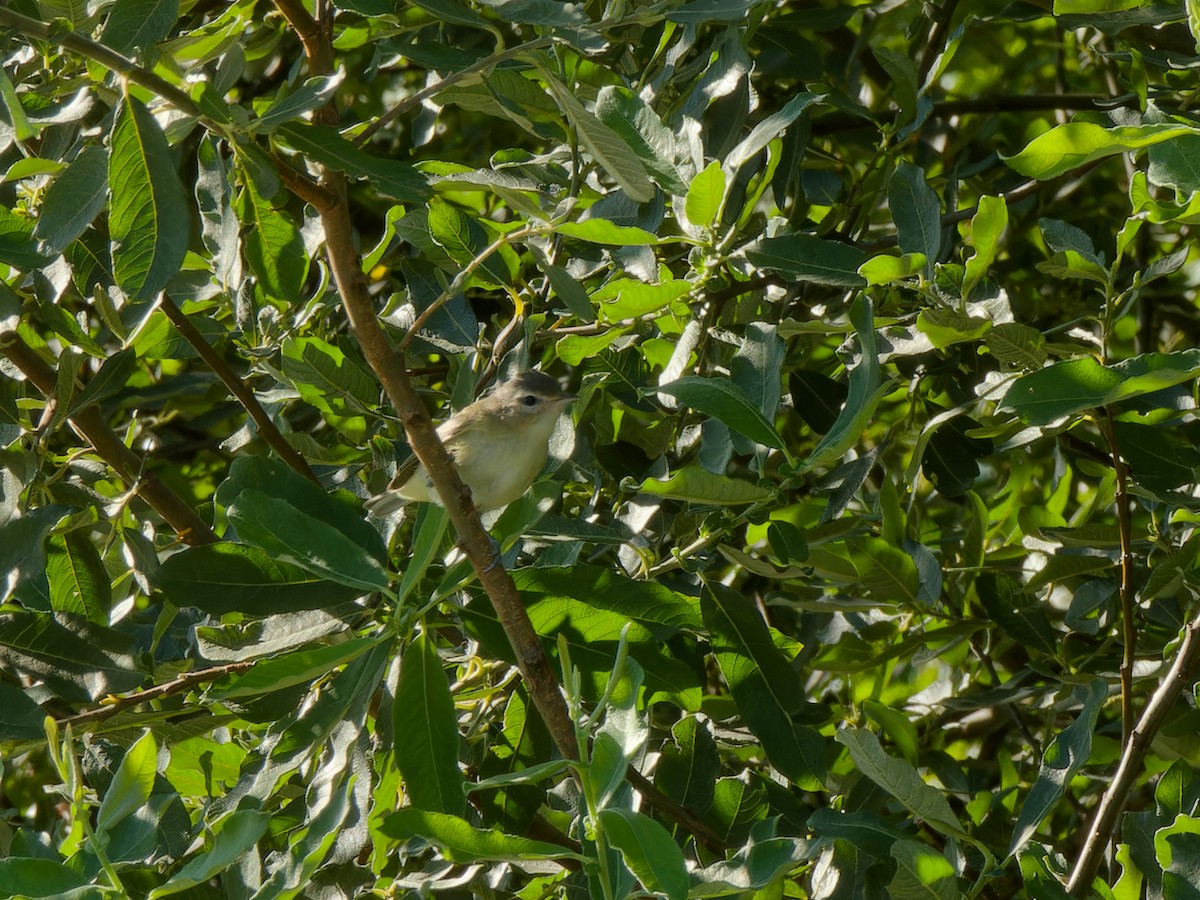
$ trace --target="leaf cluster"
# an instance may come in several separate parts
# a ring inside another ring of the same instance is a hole
[[[875,3],[393,1],[233,2],[15,0],[0,10],[0,654],[0,897],[354,897],[443,890],[488,896],[1189,897],[1197,864],[1197,537],[1195,382],[1200,369],[1191,230],[1200,220],[1200,122],[1193,113],[1200,6],[1183,2]],[[487,522],[569,711],[579,752],[565,755],[520,670],[535,650],[515,643],[434,505],[379,523],[361,510],[410,453],[349,294],[370,293],[380,326],[440,417],[512,372],[538,366],[579,394],[531,491]],[[330,209],[353,221],[352,237],[329,229]]]

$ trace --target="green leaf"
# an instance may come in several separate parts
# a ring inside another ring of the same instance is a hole
[[[382,564],[386,554],[378,533],[348,506],[333,499],[320,488],[279,462],[258,457],[239,457],[232,465],[229,478],[218,487],[217,500],[227,508],[227,515],[242,540],[272,554],[275,558],[337,583],[367,591],[387,589],[388,579]]]
[[[870,285],[887,284],[913,276],[931,269],[925,255],[921,253],[907,253],[899,257],[881,255],[870,258],[859,267],[858,274]]]
[[[991,321],[985,318],[966,315],[953,310],[936,308],[926,308],[918,313],[916,325],[918,331],[930,338],[933,345],[939,349],[945,349],[957,343],[977,340],[985,335],[992,327]]]
[[[712,21],[738,21],[742,19],[753,4],[753,0],[693,0],[667,12],[666,18],[670,21],[686,24],[701,24]]]
[[[599,823],[607,839],[621,854],[626,865],[648,892],[665,895],[672,900],[683,900],[688,896],[689,882],[683,853],[666,829],[650,818],[630,810],[609,807],[599,813]]]
[[[996,325],[984,335],[984,343],[988,350],[1006,367],[1030,370],[1041,369],[1047,356],[1046,339],[1037,329],[1025,324],[1013,322]]]
[[[1093,735],[1101,709],[1108,696],[1108,687],[1102,679],[1096,679],[1089,682],[1082,708],[1077,718],[1047,745],[1037,779],[1021,807],[1008,850],[1008,857],[1012,858],[1021,850],[1034,834],[1045,817],[1050,814],[1077,772],[1087,763],[1091,753]]]
[[[272,691],[310,682],[349,662],[389,638],[362,637],[310,649],[294,651],[259,661],[248,671],[236,677],[227,686],[211,689],[210,696],[214,699],[221,700],[261,696]]]
[[[28,269],[38,268],[47,264],[50,260],[39,247],[38,242],[33,239],[33,222],[0,205],[0,261],[19,268]]]
[[[702,699],[695,666],[674,657],[665,641],[673,629],[633,620],[620,612],[592,606],[587,600],[556,593],[544,595],[525,594],[530,621],[550,654],[557,654],[557,639],[562,636],[568,640],[571,662],[582,674],[585,693],[593,700],[602,695],[611,675],[614,655],[621,641],[625,641],[629,656],[643,669],[648,697],[666,699],[687,710],[697,710]],[[515,661],[511,645],[489,603],[474,601],[466,607],[464,614],[469,630],[480,639],[491,652],[509,661]]]
[[[48,555],[46,572],[49,583],[52,609],[81,615],[100,625],[108,625],[112,599],[112,592],[108,575],[100,556],[89,536],[79,532],[69,532],[60,540],[53,541]]]
[[[888,202],[897,230],[901,252],[905,254],[922,254],[926,263],[923,270],[926,277],[932,277],[933,265],[940,255],[942,230],[941,219],[941,203],[935,191],[927,184],[923,170],[919,167],[904,161],[896,169],[888,185]]]
[[[475,828],[459,817],[409,807],[394,812],[383,820],[380,829],[384,835],[400,840],[418,837],[441,849],[450,859],[463,864],[492,860],[522,862],[530,860],[583,859],[580,855],[557,845],[507,834],[497,829],[488,830]]]
[[[400,202],[417,202],[430,195],[431,191],[426,179],[410,166],[399,161],[375,157],[358,148],[343,137],[332,127],[289,122],[277,127],[276,133],[285,137],[288,142],[311,160],[356,178],[366,178],[380,192]]]
[[[715,784],[720,773],[720,760],[716,744],[707,726],[694,716],[684,716],[670,729],[674,742],[662,745],[660,757],[654,771],[654,784],[667,794],[698,814],[703,815],[712,804]]]
[[[269,132],[279,125],[296,119],[328,102],[345,79],[345,73],[342,69],[335,75],[308,78],[300,86],[273,102],[254,124],[255,131]]]
[[[715,657],[745,723],[759,739],[773,766],[804,790],[822,790],[826,771],[824,741],[814,729],[794,723],[791,716],[803,707],[805,694],[797,673],[775,646],[766,624],[753,604],[733,590],[714,582],[701,590],[701,606]]]
[[[1190,439],[1177,433],[1177,429],[1169,427],[1158,427],[1119,420],[1113,423],[1117,447],[1122,458],[1132,469],[1139,484],[1153,491],[1168,491],[1196,481],[1200,468],[1200,451]]]
[[[33,140],[37,135],[37,131],[31,124],[14,86],[8,75],[7,71],[0,69],[0,102],[3,106],[15,137],[20,141],[25,142]]]
[[[119,108],[111,134],[108,179],[111,195],[109,227],[112,240],[113,272],[120,287],[134,300],[147,300],[155,297],[180,270],[190,239],[190,208],[165,138],[155,119],[140,102],[127,95]]]
[[[402,604],[419,583],[428,569],[443,547],[442,540],[449,522],[449,515],[440,504],[418,504],[409,559],[400,583],[396,590],[396,603]]]
[[[687,376],[657,387],[657,392],[674,396],[684,405],[717,418],[733,430],[758,443],[777,449],[785,446],[782,438],[771,423],[740,388],[728,379],[717,377]]]
[[[848,749],[857,770],[897,800],[914,815],[944,835],[957,837],[966,833],[943,794],[925,783],[910,763],[887,755],[874,734],[866,729],[840,728],[836,734],[836,740]]]
[[[92,146],[85,149],[51,184],[44,197],[33,233],[42,243],[42,250],[51,256],[60,253],[84,232],[104,207],[108,199],[108,151],[100,146]]]
[[[308,274],[309,260],[300,232],[288,213],[276,209],[260,191],[260,187],[249,168],[242,167],[242,189],[237,195],[234,206],[242,226],[242,241],[246,261],[266,292],[273,297],[290,302],[298,301]]]
[[[372,408],[378,405],[380,392],[379,384],[364,365],[355,357],[346,354],[342,349],[314,336],[285,339],[281,351],[281,367],[283,372],[296,386],[303,396],[315,405],[325,402],[329,397],[343,397],[364,408]]]
[[[1195,133],[1189,126],[1173,124],[1153,124],[1107,128],[1091,122],[1070,122],[1055,127],[1033,139],[1017,154],[1003,158],[1008,165],[1020,174],[1040,180],[1050,179],[1096,160],[1117,154],[1145,148],[1164,141]]]
[[[425,630],[404,650],[393,710],[395,754],[411,805],[420,809],[462,817],[466,811],[465,779],[459,767],[460,743],[455,706],[436,646],[436,638]]]
[[[45,740],[44,722],[45,713],[23,688],[5,681],[0,681],[0,742],[35,740]],[[0,887],[4,883],[0,874]]]
[[[966,262],[961,295],[964,300],[969,300],[974,287],[984,278],[999,252],[999,242],[1007,227],[1008,219],[1007,206],[1003,197],[984,196],[980,198],[977,211],[970,224],[970,240],[975,252]]]
[[[595,321],[595,315],[590,296],[585,288],[562,267],[554,265],[544,265],[542,268],[548,279],[555,295],[561,300],[571,314],[582,323],[590,323]],[[560,358],[572,365],[578,365],[584,356],[572,362],[562,355],[559,349]],[[598,336],[602,340],[613,334],[615,330],[610,330]],[[563,342],[561,339],[556,348],[561,348]],[[618,337],[621,331],[616,331]]]
[[[592,217],[585,220],[559,223],[552,228],[554,232],[570,238],[598,244],[622,246],[637,246],[656,245],[664,242],[657,236],[638,227],[618,225],[604,218]]]
[[[762,240],[752,249],[746,251],[746,259],[759,268],[777,271],[786,277],[799,281],[844,288],[858,288],[866,285],[866,280],[857,272],[866,260],[866,253],[850,245],[805,234],[791,234]]]
[[[452,204],[435,197],[429,202],[427,222],[430,237],[458,266],[467,266],[490,244],[487,234],[481,225]],[[512,273],[505,267],[503,254],[494,253],[482,261],[475,271],[476,276],[498,286],[508,284],[512,278]]]
[[[105,359],[100,368],[74,400],[67,415],[73,416],[83,409],[100,402],[127,389],[129,381],[137,368],[137,353],[132,347],[126,347]]]
[[[108,832],[124,818],[145,806],[151,795],[156,773],[157,747],[152,733],[148,729],[136,741],[127,748],[100,805],[95,826],[97,833]]]
[[[859,341],[859,362],[850,370],[848,392],[845,403],[833,424],[802,465],[804,470],[824,465],[841,458],[859,437],[888,387],[879,385],[880,370],[874,325],[873,306],[869,298],[861,294],[851,305],[851,318]]]
[[[88,884],[91,880],[54,859],[45,859],[30,857],[11,857],[0,860],[0,893],[7,897],[59,897],[64,898],[72,896],[71,892]]]
[[[1176,190],[1187,196],[1200,189],[1200,168],[1197,164],[1197,154],[1200,154],[1200,134],[1188,134],[1179,136],[1151,147],[1148,152],[1148,165],[1146,175],[1151,184]],[[1194,6],[1197,0],[1187,0],[1189,6]]]
[[[552,567],[534,566],[512,571],[514,583],[527,602],[551,598],[569,598],[651,625],[669,626],[673,631],[682,628],[698,630],[701,626],[700,612],[695,599],[652,581],[630,579],[598,566],[577,565],[569,567]]]
[[[916,606],[919,587],[919,575],[911,555],[877,537],[862,537],[847,542],[854,551],[854,563],[862,582],[862,586],[878,603],[908,607]]]
[[[671,279],[658,284],[647,284],[635,279],[618,278],[611,281],[593,293],[592,298],[598,305],[599,318],[609,322],[619,322],[626,319],[640,317],[668,307],[676,300],[689,294],[695,286],[683,279]]]
[[[701,504],[724,505],[739,505],[764,501],[772,497],[772,491],[758,486],[747,481],[714,474],[698,466],[686,466],[664,479],[647,478],[635,487],[644,493]]]
[[[926,844],[907,839],[895,842],[891,848],[890,856],[896,863],[896,870],[888,887],[888,896],[900,900],[958,900],[962,896],[954,867],[945,856]]]
[[[231,866],[253,848],[266,832],[271,820],[271,814],[249,809],[238,809],[217,821],[212,827],[211,846],[190,860],[164,883],[152,889],[147,896],[151,900],[172,895],[204,884]]]
[[[134,689],[142,683],[145,676],[136,666],[128,637],[70,614],[24,611],[0,614],[0,660],[13,670],[41,681],[58,696],[73,702],[89,702],[105,695]]]
[[[101,42],[119,53],[128,55],[135,50],[143,50],[165,37],[172,31],[179,16],[179,0],[119,0],[113,6],[101,35]]]
[[[688,190],[674,164],[674,135],[662,122],[656,113],[637,94],[625,87],[606,84],[601,87],[597,95],[595,113],[598,119],[617,133],[638,155],[650,176],[664,192],[679,196]]]
[[[720,161],[713,160],[706,168],[696,175],[687,191],[685,203],[685,214],[689,223],[697,228],[709,228],[713,226],[720,211],[726,191],[726,177]]]
[[[1037,425],[1045,425],[1059,418],[1085,410],[1152,393],[1190,380],[1200,374],[1200,349],[1173,352],[1145,354],[1105,367],[1091,358],[1063,361],[1021,377],[1013,384],[1004,398],[1003,405],[1014,410],[1024,421]]]
[[[811,104],[824,100],[824,96],[801,91],[777,111],[766,117],[755,126],[747,137],[731,150],[724,162],[725,171],[733,176],[749,160],[766,148],[768,144],[793,124]],[[689,215],[689,220],[695,222]]]
[[[596,162],[633,201],[640,203],[648,201],[654,196],[655,187],[639,157],[620,135],[583,107],[574,93],[545,67],[534,62],[544,82],[578,136],[579,140]]]

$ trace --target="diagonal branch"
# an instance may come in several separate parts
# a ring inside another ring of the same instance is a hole
[[[580,759],[574,726],[549,659],[531,623],[510,574],[499,561],[498,554],[461,479],[436,434],[430,416],[410,380],[403,354],[394,352],[378,322],[355,244],[344,175],[323,167],[321,184],[340,198],[337,204],[318,210],[324,229],[328,260],[351,328],[369,365],[374,370],[405,429],[411,448],[424,466],[456,530],[460,544],[493,605],[512,647],[533,699],[564,759]],[[331,55],[315,41],[302,40],[312,75],[328,74]],[[303,35],[311,34],[310,17],[304,9],[287,0],[275,0],[280,11]]]
[[[1190,687],[1200,655],[1200,615],[1186,625],[1172,666],[1150,699],[1140,719],[1127,740],[1115,775],[1101,799],[1081,853],[1071,874],[1067,888],[1072,897],[1090,896],[1092,883],[1123,811],[1130,792],[1143,769],[1142,764],[1153,740],[1185,688]]]
[[[253,392],[205,339],[171,298],[164,293],[161,307],[169,320],[249,414],[266,443],[295,471],[314,482],[319,482],[304,457],[288,443],[261,405]]]
[[[76,727],[109,718],[117,713],[136,705],[160,699],[227,676],[247,671],[255,665],[258,660],[249,660],[222,665],[185,673],[168,682],[118,697],[94,709],[58,720],[59,727]]]
[[[439,92],[472,76],[530,51],[549,46],[553,43],[551,37],[540,37],[500,52],[488,56],[454,73],[402,100],[364,129],[354,140],[355,144],[361,146],[378,131],[408,111],[416,107]]]
[[[92,405],[79,410],[69,417],[72,425],[92,446],[95,451],[117,474],[126,485],[131,488],[160,515],[176,532],[181,540],[192,545],[211,543],[219,540],[204,520],[176,493],[148,469],[145,459],[127,446],[108,424],[97,406]],[[15,332],[2,332],[0,336],[0,350],[44,396],[51,398],[54,394],[57,377],[55,370],[47,363]]]
[[[130,82],[155,93],[175,109],[198,120],[208,130],[216,134],[224,134],[224,127],[206,116],[186,92],[125,56],[100,43],[73,32],[59,29],[0,5],[0,24],[18,29],[24,37],[47,41],[99,64]],[[294,169],[272,153],[267,153],[281,179],[293,193],[317,207],[332,202],[332,198],[304,174]]]

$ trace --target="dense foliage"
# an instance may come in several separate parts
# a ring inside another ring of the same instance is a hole
[[[13,0],[0,8],[0,568],[0,897],[328,898],[432,891],[489,896],[1033,897],[1194,898],[1200,861],[1197,570],[1196,280],[1189,236],[1200,219],[1200,5],[1188,0],[880,0],[873,2],[394,0]],[[580,395],[533,490],[488,523],[504,567],[478,566],[493,550],[467,532],[456,548],[444,509],[420,504],[398,522],[369,520],[361,506],[419,441],[421,418],[402,408],[410,375],[436,417],[462,406],[498,377],[536,365]],[[502,601],[513,583],[550,662],[513,630]]]

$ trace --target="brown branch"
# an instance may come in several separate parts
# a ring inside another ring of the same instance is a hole
[[[164,294],[161,307],[169,320],[248,413],[267,444],[294,470],[315,483],[320,483],[302,455],[288,443],[259,402],[253,392],[204,338],[170,297]]]
[[[47,41],[99,64],[130,82],[155,93],[180,112],[195,118],[210,132],[224,134],[224,127],[203,114],[199,107],[186,92],[128,58],[104,45],[73,32],[58,29],[0,5],[0,25],[7,25],[18,29],[24,37]],[[295,170],[269,151],[268,156],[287,187],[298,196],[315,206],[332,202],[332,198],[302,173]]]
[[[698,841],[711,851],[723,856],[729,845],[714,832],[696,814],[661,791],[631,764],[627,769],[626,776],[633,788],[638,791],[649,805],[668,818],[678,823],[696,837]]]
[[[573,724],[551,665],[526,612],[511,577],[502,564],[472,502],[469,489],[463,484],[437,435],[423,403],[409,379],[403,356],[394,352],[378,322],[355,244],[344,175],[324,168],[320,183],[338,197],[336,205],[320,210],[328,259],[349,323],[369,365],[373,368],[405,429],[411,448],[424,466],[455,527],[461,548],[470,560],[512,646],[531,695],[560,753],[566,759],[579,760],[579,752]],[[314,75],[327,73],[320,68],[328,57],[322,49],[304,45]],[[296,13],[293,3],[275,0],[284,16]]]
[[[1127,740],[1115,774],[1100,802],[1080,855],[1068,881],[1067,890],[1074,897],[1090,896],[1092,882],[1105,855],[1108,844],[1115,831],[1129,794],[1142,769],[1142,764],[1154,738],[1184,689],[1190,687],[1197,662],[1200,658],[1200,615],[1185,625],[1182,639],[1171,668],[1150,699],[1138,723]]]
[[[188,690],[200,684],[215,681],[222,677],[243,672],[253,667],[256,661],[243,661],[195,671],[181,675],[169,682],[112,699],[96,709],[60,719],[56,722],[60,727],[77,726],[106,719],[128,708]]]
[[[108,424],[97,406],[92,405],[79,410],[69,418],[77,432],[90,443],[97,454],[114,470],[124,483],[141,497],[174,529],[181,540],[192,545],[216,542],[218,538],[190,506],[147,468],[145,459],[127,446]],[[14,332],[5,332],[0,335],[0,350],[42,394],[49,398],[54,396],[58,373]]]
[[[154,73],[138,65],[128,58],[104,45],[72,32],[54,28],[39,20],[23,15],[0,5],[0,24],[18,28],[24,37],[48,41],[87,59],[91,60],[118,74],[128,81],[150,90],[162,97],[178,110],[198,119],[204,119],[202,112],[187,93]]]

